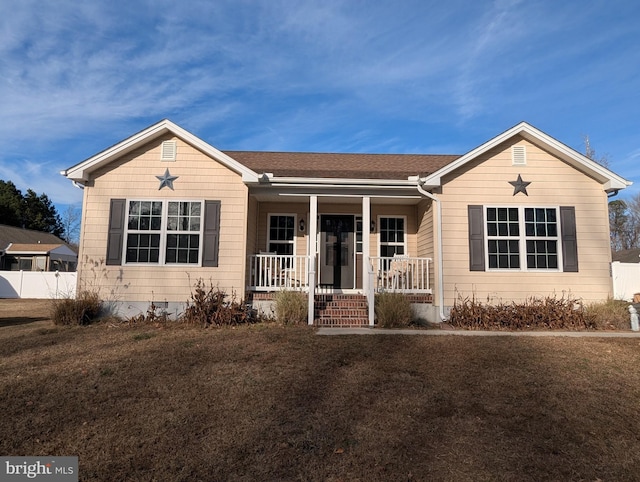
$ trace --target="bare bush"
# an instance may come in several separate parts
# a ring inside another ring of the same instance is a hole
[[[531,297],[521,303],[516,302],[492,304],[479,302],[473,295],[471,298],[458,296],[451,311],[449,321],[452,326],[474,330],[533,330],[537,329],[560,330],[578,330],[597,329],[596,325],[591,318],[586,316],[585,309],[581,302],[571,297],[551,297],[539,298]]]
[[[102,310],[102,303],[97,293],[89,291],[82,291],[74,298],[65,298],[53,300],[51,312],[51,318],[56,325],[88,325],[98,318]]]
[[[187,324],[198,325],[205,327],[216,326],[235,325],[247,323],[251,323],[259,321],[256,313],[245,304],[237,300],[234,292],[230,301],[226,301],[227,293],[211,284],[207,287],[201,278],[196,283],[192,292],[185,311],[180,320]]]

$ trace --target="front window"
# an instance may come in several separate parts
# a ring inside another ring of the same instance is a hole
[[[401,217],[380,217],[379,220],[380,254],[381,257],[392,257],[396,255],[403,255],[406,253],[405,246],[405,219]]]
[[[295,226],[295,216],[291,215],[269,215],[269,230],[268,251],[280,255],[294,255]]]
[[[202,201],[143,201],[133,200],[128,202],[126,245],[126,263],[180,264],[199,264],[202,229],[201,215],[202,209]]]
[[[557,208],[503,207],[486,207],[486,224],[488,265],[490,269],[532,269],[559,269],[559,257],[558,248],[559,236]]]
[[[356,253],[363,253],[363,221],[361,216],[355,216],[355,225],[356,247]]]

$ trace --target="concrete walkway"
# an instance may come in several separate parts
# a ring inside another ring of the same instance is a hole
[[[317,334],[327,336],[354,335],[415,335],[438,336],[509,336],[550,337],[578,337],[601,338],[640,338],[640,332],[624,331],[511,331],[485,331],[463,330],[418,329],[392,329],[370,328],[332,328],[322,327],[318,329]]]

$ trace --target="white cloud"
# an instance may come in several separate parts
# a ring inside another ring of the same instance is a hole
[[[25,183],[40,182],[37,175],[26,177],[18,166],[25,159],[59,171],[163,117],[169,117],[219,147],[242,142],[243,148],[316,149],[407,151],[413,146],[460,144],[427,132],[416,141],[393,129],[393,124],[448,125],[469,137],[471,128],[492,135],[518,121],[553,115],[552,123],[580,116],[582,102],[615,102],[621,89],[631,92],[639,53],[628,40],[636,33],[634,22],[617,29],[591,29],[604,7],[594,4],[498,0],[491,3],[454,0],[441,4],[420,1],[372,2],[353,0],[277,0],[262,2],[243,0],[189,0],[176,9],[174,0],[88,2],[23,0],[12,5],[11,15],[0,16],[0,142],[4,147],[3,174],[22,175]],[[69,194],[51,184],[61,198],[77,195],[66,180],[60,178]],[[586,101],[570,93],[583,88],[591,97]],[[610,51],[605,49],[619,39],[627,39]]]

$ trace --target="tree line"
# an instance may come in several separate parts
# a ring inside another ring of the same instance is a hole
[[[640,193],[634,196],[627,201],[623,200],[614,200],[609,202],[609,213],[610,235],[611,247],[613,251],[617,251],[636,248],[640,248]]]
[[[24,194],[10,181],[0,180],[0,224],[13,226],[50,233],[71,242],[71,233],[67,229],[55,207],[47,195],[43,193],[39,195],[30,188]]]

